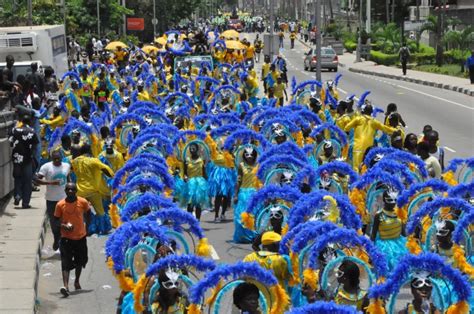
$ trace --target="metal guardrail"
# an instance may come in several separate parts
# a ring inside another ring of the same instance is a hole
[[[11,157],[11,149],[10,144],[8,139],[8,135],[10,130],[13,126],[15,122],[15,113],[12,111],[0,111],[0,200],[6,196],[11,192],[12,192],[14,187],[12,174],[13,168]]]

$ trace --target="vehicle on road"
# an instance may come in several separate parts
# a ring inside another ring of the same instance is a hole
[[[333,71],[337,72],[338,68],[338,57],[334,49],[330,47],[321,47],[321,69],[328,69],[329,71]],[[311,49],[305,54],[304,63],[304,71],[311,71],[315,70],[318,62],[315,49]]]

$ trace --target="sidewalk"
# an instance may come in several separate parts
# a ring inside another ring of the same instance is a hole
[[[355,54],[344,53],[344,55],[338,57],[341,66],[346,68],[352,72],[383,77],[393,79],[410,82],[417,84],[430,86],[462,93],[470,96],[474,96],[474,85],[470,84],[469,79],[465,79],[456,77],[438,74],[412,70],[408,70],[406,76],[402,76],[402,70],[398,68],[378,65],[371,61],[355,62]]]
[[[44,241],[45,227],[45,210],[44,187],[38,192],[33,192],[31,202],[32,209],[22,209],[13,205],[13,199],[7,200],[4,211],[0,211],[0,313],[35,313],[36,306],[39,266],[42,245]]]

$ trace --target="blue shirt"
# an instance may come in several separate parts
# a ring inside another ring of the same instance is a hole
[[[471,55],[471,56],[467,58],[466,65],[468,67],[474,66],[474,56]]]

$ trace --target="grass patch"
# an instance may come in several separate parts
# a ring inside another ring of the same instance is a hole
[[[447,64],[440,67],[439,67],[435,65],[419,65],[412,68],[414,70],[433,73],[446,75],[458,77],[463,78],[467,78],[468,74],[467,72],[461,72],[461,66],[458,64]]]

